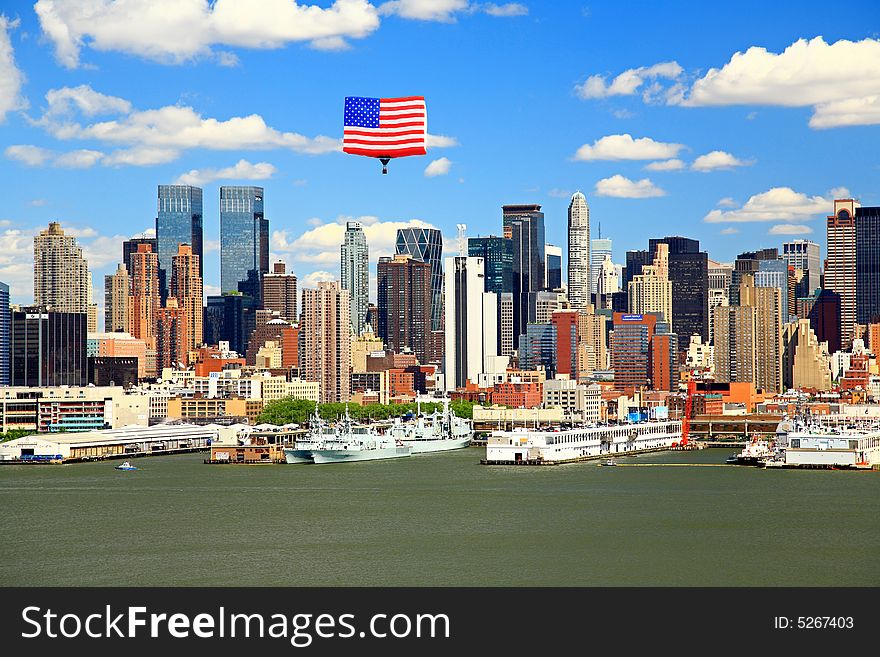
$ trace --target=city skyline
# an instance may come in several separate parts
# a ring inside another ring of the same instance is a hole
[[[798,238],[812,239],[826,256],[824,222],[834,197],[854,197],[867,207],[878,203],[869,137],[880,119],[863,100],[877,91],[878,72],[869,65],[880,44],[868,29],[878,10],[869,3],[847,3],[832,24],[819,3],[802,5],[797,13],[757,4],[751,10],[711,9],[731,29],[721,34],[693,29],[708,17],[678,4],[663,9],[596,6],[509,4],[506,12],[440,10],[418,14],[419,1],[380,17],[358,37],[342,30],[313,47],[282,35],[270,50],[229,39],[184,53],[165,38],[149,47],[134,40],[120,47],[100,10],[88,27],[74,9],[54,9],[73,42],[42,24],[30,3],[14,2],[4,9],[0,42],[10,92],[0,109],[0,173],[13,184],[0,220],[0,279],[10,285],[11,303],[32,302],[29,253],[33,234],[55,220],[79,240],[93,275],[94,299],[102,305],[101,281],[117,267],[120,242],[154,227],[157,184],[189,184],[203,188],[205,294],[219,294],[219,186],[257,184],[267,189],[266,219],[270,222],[270,261],[284,259],[306,287],[318,280],[339,280],[338,252],[347,219],[362,222],[370,245],[371,293],[378,255],[392,255],[396,230],[410,224],[441,229],[449,256],[456,223],[467,223],[469,236],[500,234],[499,205],[540,203],[546,216],[546,243],[565,244],[565,215],[571,193],[579,189],[586,195],[593,221],[614,244],[613,261],[621,263],[627,250],[643,249],[648,236],[682,235],[698,240],[714,261],[732,262],[738,253]],[[428,156],[394,161],[386,178],[370,160],[337,153],[343,96],[352,93],[387,95],[398,92],[425,94],[430,115]],[[293,87],[309,89],[309,100],[298,101],[290,90],[273,91],[268,103],[239,91],[243,82],[267,95],[271,81],[285,68],[296,72]],[[347,67],[352,56],[382,64],[398,48],[410,48],[414,57],[395,66],[377,66],[367,86]],[[792,91],[776,80],[773,94],[758,94],[771,82],[755,75],[760,61],[772,71],[798,70],[801,88]],[[691,35],[688,45],[670,46],[646,37],[670,23]],[[738,72],[752,75],[752,95],[724,90],[737,53]],[[475,58],[500,72],[490,85],[464,65]],[[634,47],[624,54],[612,46],[617,26],[626,24]],[[484,43],[486,35],[522,45],[500,57]],[[510,133],[541,135],[541,146],[522,151]],[[823,66],[831,66],[838,79],[831,92],[820,79]],[[145,121],[163,134],[161,144],[144,133]],[[499,94],[508,99],[500,115],[492,105]],[[511,88],[525,89],[522,100],[504,93]],[[461,43],[454,53],[442,46],[452,38]],[[192,128],[175,132],[172,117]],[[78,193],[88,186],[100,186],[101,194]],[[130,17],[149,36],[153,26]],[[809,58],[815,73],[798,66]],[[574,29],[588,39],[568,39]],[[438,75],[413,75],[428,68]]]

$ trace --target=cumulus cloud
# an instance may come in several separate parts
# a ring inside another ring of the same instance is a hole
[[[24,81],[24,75],[16,64],[10,34],[11,30],[17,28],[20,20],[11,20],[4,15],[0,14],[0,123],[4,122],[7,112],[27,108],[27,100],[20,94]]]
[[[737,207],[739,204],[731,197],[725,197],[721,199],[717,202],[718,207]]]
[[[618,75],[609,83],[605,75],[592,75],[582,84],[575,87],[576,94],[583,99],[605,98],[611,96],[636,94],[646,81],[659,78],[670,79],[677,79],[682,73],[682,68],[676,61],[657,63],[651,66],[629,69]],[[656,91],[652,89],[649,96]]]
[[[31,303],[33,299],[33,232],[29,232],[19,229],[8,229],[0,232],[0,279],[10,287],[10,297],[13,302],[24,303]]]
[[[869,38],[859,41],[842,40],[829,44],[820,36],[810,40],[800,39],[778,54],[756,46],[735,54],[721,69],[713,68],[695,82],[682,102],[688,106],[717,106],[747,104],[787,106],[791,107],[814,106],[814,113],[810,120],[810,127],[823,128],[880,123],[880,109],[877,97],[880,92],[880,39]]]
[[[572,192],[568,190],[559,188],[551,188],[546,194],[551,197],[558,198],[570,199],[572,195]]]
[[[87,85],[50,90],[46,95],[47,107],[41,118],[30,121],[61,141],[82,140],[97,141],[115,149],[105,154],[93,155],[93,164],[99,161],[106,166],[150,166],[174,161],[186,150],[196,148],[215,150],[258,150],[285,149],[308,154],[320,154],[342,150],[340,140],[324,136],[309,137],[293,132],[283,132],[267,125],[259,114],[223,119],[204,117],[192,107],[177,105],[137,111],[127,100],[97,92]],[[7,153],[8,157],[22,160],[32,166],[56,160],[59,156],[46,153],[38,164],[35,150],[25,154],[20,147],[18,152]],[[81,118],[91,119],[99,115],[112,115],[108,119],[81,123]],[[60,166],[70,159],[62,157]],[[452,138],[441,138],[448,143]]]
[[[428,134],[426,138],[426,144],[428,148],[435,148],[454,147],[459,145],[458,141],[454,137],[450,137],[441,135],[436,135]]]
[[[679,159],[671,159],[669,160],[654,162],[650,163],[644,167],[646,170],[653,171],[671,171],[683,169],[685,167],[685,163]]]
[[[9,159],[17,161],[29,166],[40,166],[52,160],[55,156],[53,152],[47,149],[31,145],[10,145],[4,151],[4,155]]]
[[[814,108],[808,125],[815,129],[880,124],[880,38],[866,38],[859,41],[841,40],[829,44],[820,36],[810,39],[799,39],[777,54],[757,45],[735,53],[719,68],[712,68],[691,83],[675,62],[626,70],[608,83],[605,76],[593,75],[575,89],[580,98],[602,98],[614,95],[634,95],[641,90],[644,102],[663,101],[667,104],[691,107],[757,105]],[[756,117],[753,111],[747,118]]]
[[[305,288],[315,288],[320,281],[333,281],[338,280],[338,275],[327,271],[320,270],[312,272],[301,277],[299,281],[300,289]]]
[[[242,158],[235,165],[220,169],[207,168],[203,169],[193,169],[177,178],[175,184],[200,186],[215,180],[261,180],[271,178],[277,171],[276,167],[266,162],[252,163]]]
[[[286,254],[295,262],[303,264],[307,267],[333,265],[334,271],[339,267],[340,247],[344,239],[345,227],[347,221],[357,221],[362,224],[370,252],[370,260],[373,265],[380,255],[394,255],[397,229],[408,227],[418,227],[433,228],[431,224],[417,219],[406,221],[383,221],[373,216],[339,216],[335,221],[318,224],[298,236],[285,229],[273,231],[271,238],[272,252]]]
[[[726,235],[737,234],[740,230],[734,227],[729,227],[721,230],[720,233],[722,235]]]
[[[427,177],[434,177],[448,174],[452,165],[452,161],[445,157],[442,157],[432,161],[425,169],[423,174]]]
[[[123,2],[96,0],[86,3],[55,0],[38,0],[35,7],[43,33],[54,46],[56,58],[64,67],[75,68],[80,65],[81,50],[86,46],[99,51],[125,52],[164,63],[179,63],[213,55],[212,47],[217,45],[261,49],[279,48],[293,42],[319,42],[329,39],[365,38],[380,26],[376,8],[366,0],[337,0],[327,8],[279,0],[261,2],[257,12],[251,3],[240,0],[130,0]],[[228,65],[221,55],[219,64]]]
[[[685,145],[680,144],[659,142],[647,137],[634,139],[630,134],[617,134],[603,137],[595,141],[592,145],[586,144],[582,145],[574,155],[574,159],[582,161],[605,160],[657,160],[674,158]]]
[[[712,210],[704,217],[704,221],[710,223],[727,223],[776,221],[789,222],[796,222],[808,220],[818,215],[827,215],[832,206],[833,200],[818,195],[810,196],[787,187],[775,187],[765,192],[752,196],[742,207],[729,210]]]
[[[697,157],[691,165],[692,170],[706,172],[719,169],[729,169],[737,167],[753,165],[754,161],[747,161],[741,160],[726,152],[720,150],[716,150],[709,153]]]
[[[528,14],[528,9],[525,5],[518,3],[509,3],[501,5],[490,3],[486,3],[477,5],[482,12],[495,17],[508,17],[523,16]]]
[[[596,195],[601,196],[624,198],[645,198],[663,196],[666,192],[652,183],[649,179],[644,179],[637,181],[631,180],[619,174],[600,180],[596,183],[595,190]]]
[[[767,234],[774,235],[801,235],[813,233],[813,229],[809,226],[796,224],[779,224],[770,228]]]

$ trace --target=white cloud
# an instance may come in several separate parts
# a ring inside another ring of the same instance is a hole
[[[685,167],[685,163],[679,159],[671,159],[669,160],[654,162],[650,163],[644,167],[646,170],[653,171],[670,171],[683,169]]]
[[[240,65],[240,59],[235,53],[227,51],[218,51],[216,54],[216,60],[219,65],[225,67],[236,67]]]
[[[740,208],[724,211],[716,209],[711,211],[704,217],[704,221],[710,223],[726,223],[776,221],[793,222],[804,221],[818,215],[826,215],[831,208],[833,199],[816,196],[811,197],[787,187],[777,187],[753,196]]]
[[[774,235],[801,235],[813,233],[813,229],[809,226],[796,224],[779,224],[770,228],[767,234]]]
[[[8,229],[0,233],[0,279],[10,287],[10,297],[13,303],[31,303],[33,299],[33,233],[18,229]]]
[[[817,105],[814,113],[809,122],[809,126],[816,129],[850,126],[880,124],[880,95],[875,94],[861,98],[850,98]]]
[[[721,230],[720,233],[722,235],[726,235],[737,234],[739,231],[739,229],[733,227],[729,227]]]
[[[112,264],[118,263],[121,256],[122,246],[122,242],[129,238],[122,235],[116,235],[112,236],[98,236],[88,242],[80,240],[84,256],[88,261],[89,269],[96,270]],[[66,228],[64,232],[69,232]]]
[[[80,149],[61,154],[54,159],[53,166],[64,168],[90,168],[99,162],[104,156],[103,152],[85,149]]]
[[[547,192],[548,196],[556,198],[570,199],[572,195],[571,191],[564,189],[557,188],[553,188]]]
[[[403,18],[430,21],[451,21],[455,13],[467,9],[469,0],[391,0],[380,5],[378,10],[381,15],[397,15]]]
[[[528,9],[525,5],[518,3],[510,3],[499,5],[492,3],[486,3],[478,5],[480,11],[494,17],[508,17],[523,16],[528,14]]]
[[[436,135],[428,134],[426,138],[426,144],[428,148],[435,148],[454,147],[460,145],[456,138],[440,135]]]
[[[735,167],[748,166],[752,165],[755,161],[746,161],[738,159],[731,154],[720,150],[716,150],[709,153],[697,157],[691,165],[691,169],[698,171],[706,172],[719,169],[730,169]]]
[[[219,251],[220,246],[220,242],[217,240],[208,239],[203,241],[203,252],[208,253],[212,252]]]
[[[18,161],[28,166],[40,166],[53,159],[54,155],[52,151],[39,147],[31,145],[12,145],[7,147],[4,151],[5,156],[10,159]]]
[[[320,281],[333,281],[338,280],[338,275],[334,274],[330,272],[321,270],[312,272],[304,276],[298,281],[300,289],[307,288],[315,288]]]
[[[718,207],[737,207],[739,204],[731,197],[725,197],[721,199],[717,202]]]
[[[20,94],[25,79],[23,74],[16,64],[10,35],[10,31],[18,27],[19,20],[11,20],[4,15],[0,14],[0,124],[4,121],[8,112],[27,108],[27,100]]]
[[[29,202],[30,207],[31,206],[36,207],[40,207],[44,206],[49,202],[45,199],[34,199]]]
[[[442,157],[432,161],[425,169],[424,172],[425,177],[434,177],[448,174],[452,165],[452,161],[445,157]]]
[[[877,97],[880,92],[880,39],[868,38],[858,41],[841,40],[828,45],[821,36],[810,40],[800,39],[778,54],[756,45],[734,55],[721,69],[713,68],[695,82],[682,102],[688,106],[718,106],[748,104],[796,107],[813,106],[814,112],[809,127],[822,128],[880,123],[880,112]]]
[[[345,225],[347,221],[357,221],[362,224],[369,248],[371,265],[375,263],[380,255],[394,255],[397,229],[407,227],[420,227],[433,228],[432,224],[417,219],[406,221],[381,221],[376,216],[358,216],[360,217],[338,216],[335,221],[316,225],[298,236],[285,229],[273,231],[271,237],[271,249],[273,253],[287,254],[296,263],[315,266],[333,266],[334,270],[339,269],[340,247],[344,239]]]
[[[263,0],[256,11],[253,4],[242,0],[149,0],[66,2],[58,0],[38,0],[35,7],[44,35],[54,44],[57,61],[70,69],[80,65],[81,50],[85,45],[96,50],[124,52],[165,63],[178,63],[213,55],[211,48],[216,45],[261,49],[280,48],[291,42],[311,42],[319,44],[329,39],[364,38],[380,26],[376,8],[366,0],[338,0],[326,9],[316,5],[303,5],[287,0]],[[222,66],[229,63],[221,55],[217,59]]]
[[[595,191],[596,195],[621,198],[645,198],[661,196],[665,195],[665,191],[657,187],[648,179],[644,179],[637,181],[631,180],[619,174],[600,180],[596,184]]]
[[[277,168],[268,162],[251,163],[241,158],[235,165],[220,169],[194,169],[178,177],[174,184],[180,184],[200,186],[215,180],[262,180],[270,178],[277,172]]]
[[[849,189],[843,186],[839,186],[829,190],[829,194],[830,198],[835,199],[843,199],[852,198],[851,194]]]
[[[126,99],[101,94],[85,85],[50,90],[46,95],[47,109],[39,119],[31,121],[59,140],[90,140],[121,147],[99,158],[105,166],[133,165],[144,166],[168,163],[178,158],[184,150],[195,148],[218,150],[266,150],[284,148],[302,153],[317,154],[340,151],[341,140],[320,135],[312,138],[293,132],[283,132],[270,127],[259,114],[225,119],[205,118],[192,107],[177,105],[148,110],[135,110]],[[77,116],[92,117],[98,114],[112,114],[116,118],[85,124],[78,122]],[[453,139],[441,137],[442,145],[452,145]]]
[[[574,159],[582,161],[603,160],[644,160],[649,159],[656,160],[674,158],[684,146],[682,144],[658,142],[646,137],[635,139],[629,134],[617,134],[603,137],[597,140],[591,145],[585,144],[580,147],[574,155]]]
[[[635,95],[646,80],[656,80],[657,78],[674,79],[681,75],[683,69],[675,60],[656,64],[652,66],[629,69],[615,77],[610,84],[606,82],[606,76],[600,75],[591,76],[582,84],[575,87],[576,94],[583,99],[602,98],[619,95]]]

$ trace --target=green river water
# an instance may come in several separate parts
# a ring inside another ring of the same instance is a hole
[[[478,465],[484,449],[472,449],[386,461],[320,466],[211,466],[203,464],[204,453],[137,459],[138,472],[116,472],[115,462],[0,467],[0,585],[280,585],[476,585],[671,585],[675,586],[806,585],[880,585],[880,570],[876,567],[880,534],[880,472],[770,471],[746,467],[597,467],[597,461],[553,467],[490,467]],[[722,464],[732,450],[710,449],[687,453],[662,453],[619,459],[619,464]]]

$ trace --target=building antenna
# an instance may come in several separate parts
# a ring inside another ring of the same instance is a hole
[[[466,224],[457,224],[457,245],[459,256],[467,256],[466,235]]]
[[[601,221],[599,221],[598,224],[598,238],[601,239]]]

